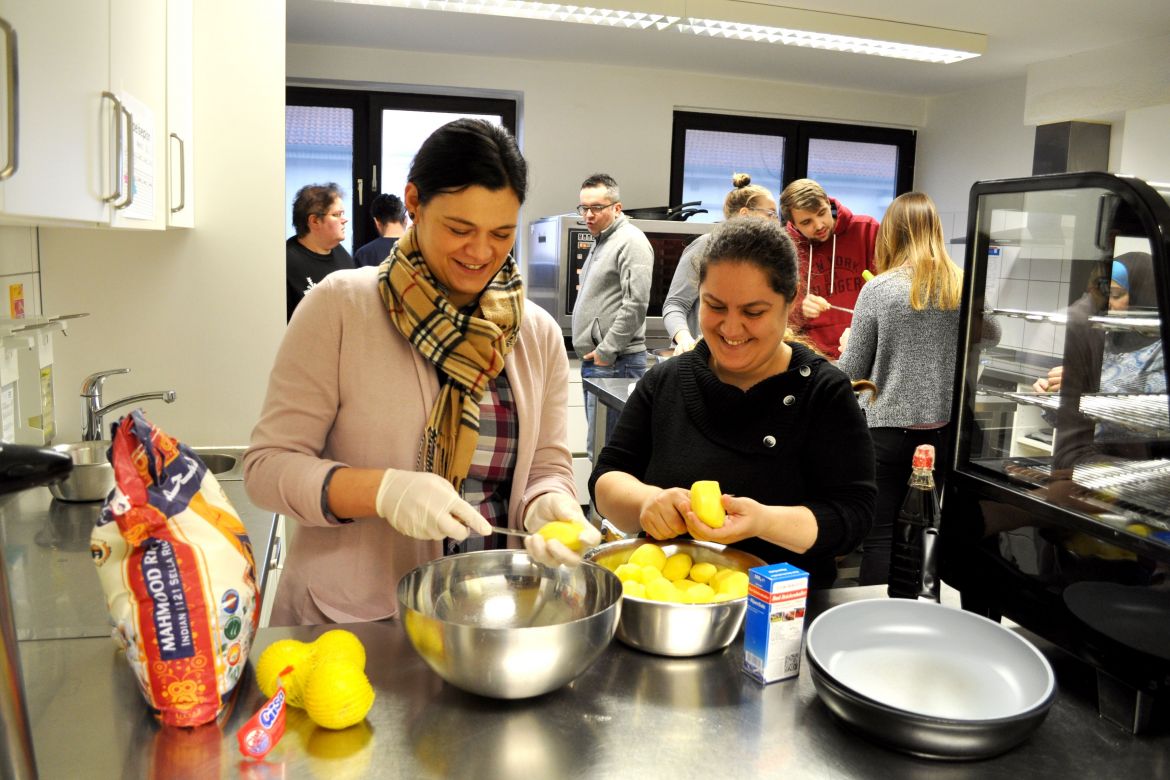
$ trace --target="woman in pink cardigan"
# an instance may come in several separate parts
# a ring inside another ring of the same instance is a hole
[[[527,184],[527,166],[510,133],[485,121],[460,119],[439,129],[423,143],[411,166],[403,199],[413,223],[382,266],[334,272],[312,289],[293,315],[272,369],[264,407],[245,458],[245,485],[253,502],[298,521],[272,613],[272,626],[384,619],[396,613],[396,582],[410,569],[442,555],[501,545],[488,524],[536,529],[553,519],[581,521],[586,547],[600,542],[600,534],[584,520],[576,494],[566,436],[568,362],[561,334],[549,314],[525,302],[523,284],[511,252]],[[532,536],[528,551],[544,564],[574,563],[580,560],[563,545]]]

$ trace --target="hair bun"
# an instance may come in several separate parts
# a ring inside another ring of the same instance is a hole
[[[738,189],[750,185],[751,181],[751,175],[746,173],[733,173],[732,180],[733,186]]]

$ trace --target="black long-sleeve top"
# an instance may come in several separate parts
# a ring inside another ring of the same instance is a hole
[[[796,343],[788,370],[758,383],[746,392],[720,381],[709,367],[710,351],[702,340],[692,351],[651,368],[633,390],[589,480],[592,496],[599,476],[610,471],[627,472],[645,483],[663,488],[688,487],[696,480],[717,480],[724,493],[749,497],[768,506],[805,506],[815,515],[819,531],[814,545],[802,555],[759,538],[744,539],[734,545],[770,563],[788,562],[810,572],[810,587],[830,587],[836,575],[834,557],[852,551],[865,537],[872,523],[876,493],[873,448],[865,419],[846,375],[814,352]]]

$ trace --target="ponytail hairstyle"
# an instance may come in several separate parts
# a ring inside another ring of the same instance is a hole
[[[879,274],[903,266],[908,266],[912,271],[910,302],[912,310],[922,310],[931,307],[943,310],[956,310],[960,303],[962,273],[947,254],[940,221],[935,205],[929,196],[920,192],[909,192],[898,197],[890,205],[883,218],[876,237],[875,248],[875,266]]]

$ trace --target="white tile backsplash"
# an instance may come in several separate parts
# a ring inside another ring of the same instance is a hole
[[[1046,322],[1042,323],[1024,322],[1023,346],[1025,350],[1050,354],[1054,354],[1055,330],[1056,325]]]
[[[1028,283],[1021,280],[1009,280],[1002,281],[998,294],[998,308],[1009,309],[1028,309]]]
[[[1000,321],[1001,333],[1000,346],[1008,348],[1018,349],[1022,348],[1024,340],[1024,320],[1016,318],[1002,317]]]
[[[1065,309],[1063,303],[1060,299],[1060,285],[1055,282],[1048,282],[1032,281],[1027,286],[1027,304],[1026,308],[1030,311],[1047,313]]]
[[[1029,279],[1039,281],[1044,281],[1059,282],[1062,278],[1063,260],[1048,258],[1043,259],[1034,257],[1031,261],[1029,272]]]

